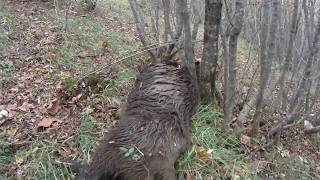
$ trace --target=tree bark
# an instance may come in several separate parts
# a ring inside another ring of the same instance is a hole
[[[285,84],[287,72],[288,72],[290,63],[292,60],[292,56],[294,39],[296,35],[297,31],[297,24],[299,5],[299,0],[295,0],[294,3],[294,9],[292,17],[291,25],[290,30],[289,42],[288,46],[285,60],[282,71],[280,75],[280,83],[279,98],[283,99],[282,100],[282,109],[284,112],[287,108],[287,90]]]
[[[244,4],[247,2],[244,0],[236,0],[235,5],[235,18],[232,29],[231,29],[229,41],[229,59],[228,57],[229,62],[224,66],[228,66],[228,72],[225,72],[225,75],[228,75],[228,81],[225,82],[225,97],[224,102],[225,100],[224,109],[224,129],[227,131],[231,130],[230,129],[230,125],[233,113],[233,109],[235,105],[236,79],[236,65],[237,51],[238,37],[241,31],[244,18]]]
[[[196,73],[194,57],[194,51],[192,41],[190,23],[190,19],[187,4],[187,0],[177,0],[177,2],[180,8],[179,8],[177,13],[181,14],[180,15],[183,26],[184,32],[184,51],[185,57],[183,57],[183,63],[190,71],[194,78],[195,76],[196,78]]]
[[[216,87],[215,86],[216,74],[218,62],[219,46],[218,48],[219,40],[219,33],[221,17],[222,4],[221,0],[205,0],[205,7],[206,7],[205,11],[204,34],[204,41],[203,54],[201,64],[201,93],[202,99],[206,100],[211,100],[212,103],[216,104],[215,99],[215,91]],[[211,90],[207,89],[207,84],[210,84],[210,89]]]
[[[257,99],[256,110],[253,119],[253,124],[252,133],[254,137],[257,133],[260,125],[261,113],[263,110],[264,99],[265,93],[265,89],[267,89],[267,85],[270,77],[271,67],[275,57],[275,50],[276,34],[278,33],[279,17],[279,0],[272,0],[272,14],[270,30],[268,26],[269,20],[269,2],[265,1],[264,11],[262,18],[262,27],[260,39],[261,40],[260,63],[261,63],[260,80],[260,89],[258,93]],[[269,29],[269,36],[267,34]]]

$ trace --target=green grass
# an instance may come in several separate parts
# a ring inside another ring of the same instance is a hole
[[[227,134],[222,131],[222,125],[218,121],[218,117],[220,113],[210,106],[200,106],[193,119],[192,128],[192,135],[194,146],[180,159],[178,171],[181,173],[186,173],[191,175],[197,179],[225,179],[229,178],[236,179],[250,179],[254,178],[252,168],[242,160],[243,156],[237,152],[237,144],[239,143],[236,137],[232,134]],[[203,154],[203,159],[199,158],[199,154]],[[204,162],[200,160],[206,160]]]
[[[140,42],[138,46],[137,45],[132,39],[132,37],[128,34],[124,32],[113,32],[109,34],[108,33],[107,41],[110,45],[113,51],[119,54],[125,54],[132,51],[138,50],[140,48]]]
[[[14,159],[14,153],[13,153],[11,148],[7,147],[1,147],[2,146],[1,144],[0,152],[0,180],[1,178],[2,180],[1,175],[6,175],[7,169],[9,168],[10,162],[12,162]]]
[[[101,133],[105,132],[108,126],[107,124],[101,123],[97,123],[94,118],[90,115],[93,111],[94,110],[89,107],[88,107],[83,110],[81,124],[79,129],[75,136],[75,141],[78,148],[76,154],[76,156],[80,158],[81,159],[90,159],[90,152],[97,142],[99,138],[99,136],[95,133],[97,132],[101,132]],[[102,136],[102,134],[99,135]]]
[[[14,44],[15,40],[20,39],[25,39],[27,38],[26,33],[20,28],[23,28],[29,21],[26,17],[22,16],[16,16],[12,7],[0,4],[0,54],[7,54],[12,53],[11,50],[14,50]],[[22,22],[20,24],[16,23],[18,22]]]
[[[320,178],[320,171],[318,170],[316,170],[315,172],[314,167],[316,167],[315,163],[312,161],[304,161],[298,158],[292,157],[294,158],[287,158],[281,161],[279,161],[277,168],[282,169],[281,176],[282,176],[286,179],[299,179],[303,180]]]
[[[103,91],[102,95],[104,98],[104,99],[108,97],[116,97],[120,96],[122,91],[125,90],[126,90],[131,87],[134,81],[134,76],[136,72],[135,70],[129,69],[122,69],[117,72],[116,75],[115,79],[114,79],[107,85]]]
[[[0,172],[5,176],[10,177],[10,174],[6,174],[6,168],[7,168],[14,163],[19,168],[19,176],[23,179],[49,179],[47,180],[56,179],[70,179],[73,175],[67,163],[71,158],[90,159],[90,152],[102,135],[101,134],[106,131],[107,127],[106,123],[97,123],[91,115],[92,110],[89,106],[83,110],[80,127],[76,134],[70,137],[64,132],[59,132],[50,135],[50,137],[39,136],[32,141],[29,146],[14,153],[8,148],[1,148],[0,153]],[[65,139],[74,141],[76,145],[76,148],[74,153],[67,157],[63,158],[60,153],[62,151],[66,148],[69,148]]]
[[[98,22],[94,21],[87,17],[82,17],[70,16],[69,23],[69,28],[67,32],[61,32],[61,34],[63,41],[59,43],[56,43],[52,50],[54,57],[53,62],[55,62],[62,68],[81,68],[81,71],[89,71],[94,69],[94,65],[92,62],[92,58],[84,56],[90,55],[97,55],[100,51],[102,42],[106,40],[107,34],[102,27]],[[77,56],[79,55],[85,57],[78,60]]]
[[[178,170],[179,174],[186,173],[190,174],[197,179],[207,179],[211,177],[223,179],[230,177],[234,179],[238,179],[242,177],[246,179],[251,179],[253,174],[249,165],[243,162],[241,154],[237,153],[237,146],[238,142],[235,136],[223,133],[221,129],[221,125],[217,120],[219,113],[209,106],[201,106],[198,110],[194,118],[192,125],[193,141],[198,146],[194,146],[178,161]],[[67,159],[62,158],[59,154],[59,151],[68,146],[61,139],[67,135],[62,132],[51,135],[49,139],[40,137],[33,140],[27,148],[19,150],[14,154],[4,150],[0,151],[1,167],[6,167],[13,160],[17,163],[21,173],[21,177],[29,179],[67,179],[73,176],[67,164]],[[68,159],[81,159],[86,160],[90,159],[90,152],[102,135],[108,128],[106,124],[97,122],[91,115],[93,109],[87,106],[82,113],[81,124],[75,135],[69,138],[76,143],[76,151],[72,153]],[[196,154],[202,151],[210,151],[207,158],[211,162],[210,164],[199,162],[196,158]]]
[[[32,142],[28,149],[18,151],[15,156],[15,160],[19,166],[20,172],[20,176],[26,179],[64,179],[71,175],[69,168],[58,155],[58,150],[64,147],[62,143],[58,142],[56,138],[52,138],[51,140],[45,140],[37,139]]]
[[[272,163],[272,171],[268,173],[269,177],[272,177],[276,179],[300,179],[304,180],[311,179],[319,179],[320,177],[320,171],[319,167],[317,170],[317,166],[316,164],[311,158],[307,158],[302,155],[299,155],[289,154],[290,151],[286,150],[282,144],[279,144],[275,150],[267,155],[267,159],[271,159]]]
[[[112,17],[119,20],[126,21],[132,21],[133,19],[131,9],[127,0],[101,0],[97,2],[97,7],[96,11],[103,15],[110,17]]]
[[[86,107],[81,114],[80,125],[75,134],[71,135],[63,131],[46,134],[39,133],[31,142],[17,149],[1,144],[0,151],[0,179],[8,179],[19,176],[23,179],[70,179],[73,175],[66,162],[70,159],[79,159],[86,160],[90,159],[90,153],[98,141],[108,129],[108,124],[96,120],[92,114],[94,108]],[[239,140],[232,134],[223,133],[222,123],[218,119],[220,113],[210,106],[200,106],[193,119],[191,127],[194,146],[189,149],[179,160],[177,164],[177,170],[179,175],[187,174],[191,175],[196,179],[256,179],[253,167],[244,161],[244,154],[239,153]],[[113,54],[121,56],[140,47],[128,33],[115,30],[119,27],[106,28],[102,23],[90,18],[70,15],[68,32],[57,31],[61,38],[47,49],[53,55],[48,60],[58,67],[57,74],[46,74],[48,80],[56,78],[66,79],[65,69],[74,69],[84,74],[96,70],[98,66],[94,64],[92,58],[77,58],[78,55],[91,55],[101,53],[101,42],[107,42],[110,46]],[[12,8],[0,5],[0,53],[9,53],[16,48],[15,41],[26,42],[32,41],[32,37],[22,30],[22,27],[29,27],[33,19],[15,14]],[[104,102],[111,97],[121,97],[132,85],[136,71],[120,63],[115,67],[115,76],[94,99],[99,102]],[[274,173],[274,177],[284,174],[286,179],[296,179],[300,177],[307,179],[315,174],[310,167],[314,166],[311,161],[307,164],[297,159],[287,159],[275,165],[277,169]],[[127,0],[111,0],[109,1],[98,1],[98,11],[115,19],[132,22],[132,15]],[[0,75],[1,81],[11,81],[14,65],[10,62],[0,62]],[[75,147],[68,157],[62,157],[60,151],[70,147],[65,141],[67,139],[75,143]],[[40,20],[51,22],[52,27],[62,27],[63,20],[60,16],[51,21],[40,16]],[[239,40],[239,50],[248,57],[248,45],[245,41]],[[128,147],[122,151],[133,157],[137,153]],[[65,81],[72,86],[75,80],[71,77]],[[15,174],[9,174],[8,168],[13,167]],[[105,29],[113,29],[111,33]]]
[[[0,61],[0,84],[1,84],[12,81],[13,79],[13,73],[12,75],[14,67],[14,66],[12,62],[10,61]]]

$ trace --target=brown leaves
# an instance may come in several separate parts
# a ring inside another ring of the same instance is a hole
[[[47,128],[51,126],[54,122],[58,121],[58,119],[51,117],[47,117],[49,118],[43,118],[38,124],[39,127],[43,127]]]
[[[28,103],[29,102],[23,102],[23,104],[19,107],[17,108],[20,110],[24,112],[28,112],[30,109],[34,107],[33,105]]]
[[[210,164],[212,164],[212,161],[209,156],[211,154],[212,150],[208,150],[202,149],[198,151],[197,151],[195,155],[196,160],[201,163]]]
[[[17,108],[17,104],[11,104],[7,105],[6,109],[9,113],[9,117],[11,117],[15,115],[16,113]]]
[[[249,147],[253,146],[252,145],[252,138],[246,135],[241,135],[240,140],[241,144],[245,145]]]
[[[61,108],[61,101],[59,97],[57,97],[52,100],[51,101],[48,107],[47,108],[48,111],[50,115],[55,115]]]
[[[192,180],[193,179],[191,175],[188,174],[186,178],[186,180]]]
[[[290,13],[294,11],[295,9],[294,4],[293,3],[289,3],[287,6],[287,9]]]
[[[73,97],[72,98],[72,102],[74,103],[79,101],[82,96],[82,94],[78,94],[77,96]]]
[[[61,148],[63,149],[59,149],[58,151],[61,156],[65,158],[69,157],[72,153],[72,150],[69,148]]]
[[[102,41],[101,44],[101,49],[103,50],[107,50],[109,46],[109,45],[106,41]]]

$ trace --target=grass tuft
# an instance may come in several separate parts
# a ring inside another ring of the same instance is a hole
[[[242,156],[237,150],[238,141],[234,134],[225,134],[222,129],[222,124],[218,120],[220,113],[210,106],[200,106],[194,117],[192,125],[192,133],[194,146],[180,159],[178,171],[180,174],[185,173],[190,175],[196,179],[229,179],[227,178],[237,179],[241,177],[245,179],[251,179],[254,177],[252,168],[243,161]]]
[[[104,100],[105,99],[109,97],[118,97],[120,96],[122,91],[127,89],[130,88],[134,81],[134,76],[135,78],[136,71],[132,69],[123,69],[119,71],[118,71],[115,78],[106,86],[102,94]]]
[[[15,157],[15,161],[18,167],[17,169],[18,173],[18,177],[30,179],[65,179],[71,175],[69,168],[67,164],[63,162],[64,161],[58,157],[59,149],[64,146],[54,138],[50,141],[37,139],[33,141],[27,150],[21,150],[16,153]]]

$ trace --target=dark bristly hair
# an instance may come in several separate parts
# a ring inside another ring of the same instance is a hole
[[[91,163],[80,168],[76,179],[99,180],[97,179],[112,180],[173,180],[177,179],[174,164],[181,154],[186,151],[191,142],[191,136],[189,130],[189,123],[194,112],[199,99],[199,94],[196,80],[191,75],[187,68],[168,64],[157,63],[146,65],[142,70],[137,78],[134,86],[129,95],[118,124],[110,132],[93,153],[92,159]],[[140,158],[134,160],[129,156],[120,151],[123,146],[128,149],[133,148]]]

